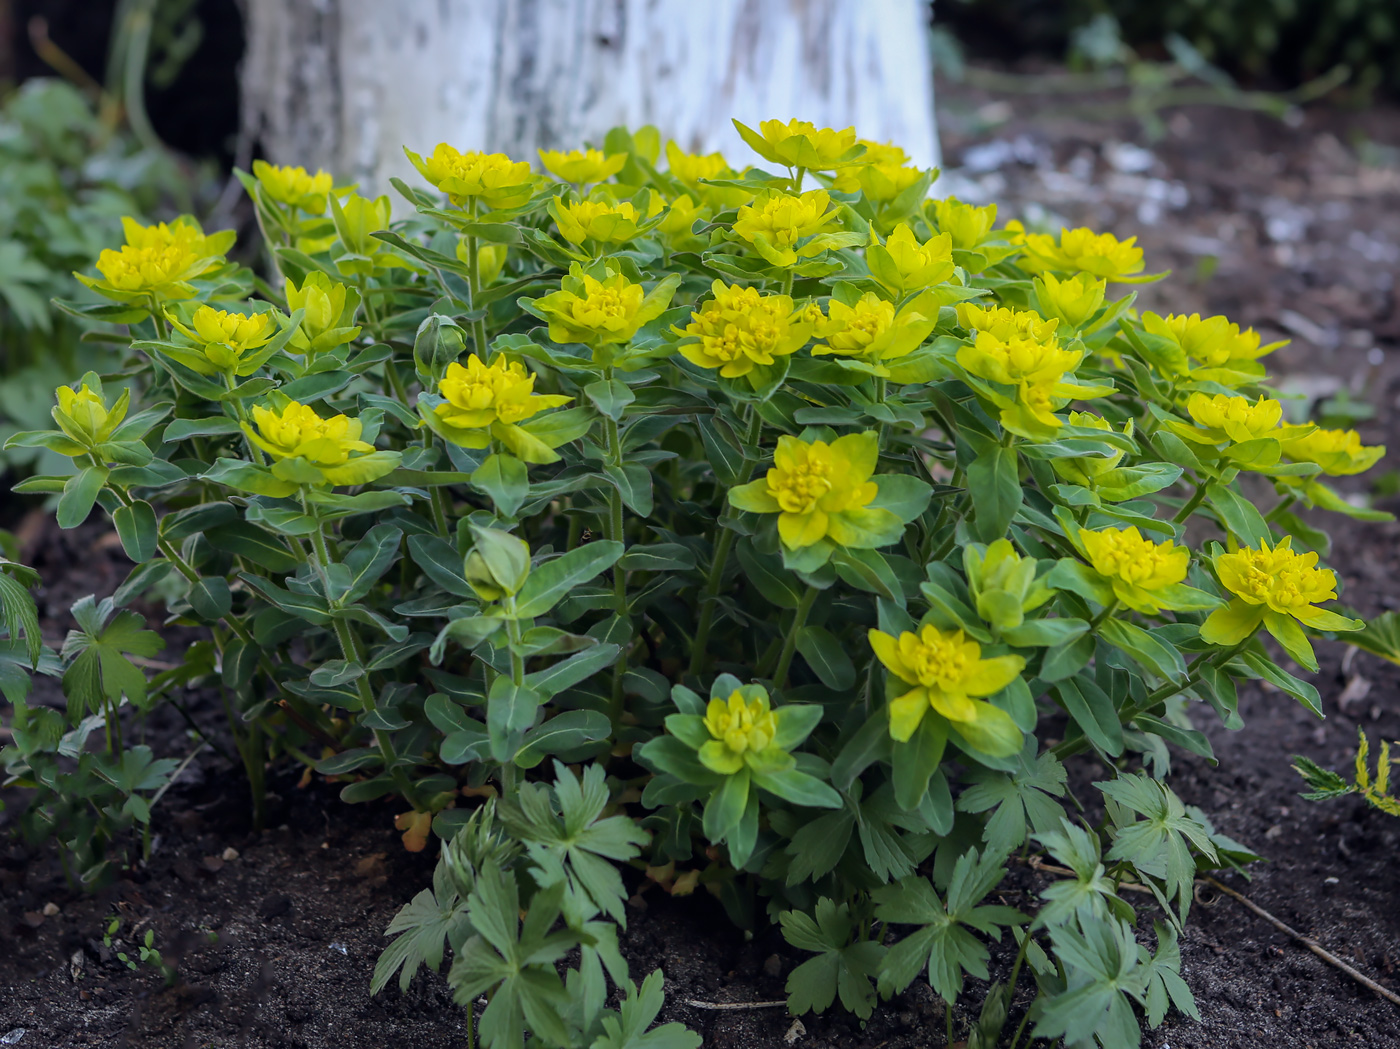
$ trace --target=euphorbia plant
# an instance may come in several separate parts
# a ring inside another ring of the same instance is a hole
[[[1376,461],[1352,433],[1282,423],[1259,360],[1270,348],[1221,318],[1139,316],[1109,285],[1147,281],[1141,248],[1108,234],[997,227],[995,208],[925,198],[934,175],[854,133],[774,121],[740,131],[773,171],[667,148],[664,172],[656,132],[611,131],[598,151],[542,155],[549,178],[510,158],[439,147],[411,160],[437,193],[395,182],[410,216],[314,175],[264,166],[246,178],[281,281],[265,282],[221,259],[228,239],[183,221],[142,230],[88,282],[118,304],[65,307],[127,326],[130,350],[113,354],[109,380],[60,390],[59,430],[14,437],[73,455],[78,474],[27,481],[26,490],[57,492],[66,527],[101,502],[136,565],[120,599],[161,584],[173,616],[208,629],[218,655],[207,676],[227,694],[255,785],[265,759],[300,761],[398,824],[410,849],[472,823],[477,847],[504,829],[524,845],[489,875],[441,885],[395,923],[418,944],[395,959],[440,962],[444,934],[460,956],[452,971],[464,1000],[496,987],[486,1039],[519,1045],[524,1024],[549,1041],[603,1029],[604,971],[626,983],[606,934],[621,888],[597,865],[630,860],[644,841],[653,868],[682,867],[749,924],[761,899],[863,1009],[926,970],[949,1001],[988,961],[979,938],[1018,928],[1013,983],[1028,959],[1045,996],[1036,1032],[1115,1038],[1133,998],[1157,1021],[1167,996],[1189,1008],[1173,953],[1192,871],[1247,856],[1137,767],[1165,777],[1172,747],[1212,755],[1186,711],[1203,702],[1236,728],[1236,682],[1261,677],[1316,710],[1317,691],[1275,662],[1260,627],[1309,667],[1313,633],[1353,629],[1358,621],[1317,606],[1336,595],[1336,578],[1300,549],[1319,533],[1288,534],[1296,503],[1369,517],[1317,481]],[[1126,879],[1151,886],[1166,909],[1157,954],[1135,945],[1121,906],[1053,907],[1044,922],[988,904],[1008,851],[1035,840],[1101,892]],[[1062,820],[1063,760],[1088,749],[1110,768],[1103,823],[1083,830]],[[582,1011],[561,1026],[538,1011],[565,1000],[549,965],[578,946]],[[1262,511],[1238,492],[1241,471],[1272,480],[1280,500]],[[922,926],[907,948],[878,951],[885,924]],[[1092,985],[1104,1016],[1067,1017]],[[834,994],[804,993],[793,1001],[819,1007]]]

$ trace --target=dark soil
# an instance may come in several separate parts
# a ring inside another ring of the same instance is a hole
[[[52,853],[11,846],[0,860],[0,1044],[26,1046],[294,1046],[369,1049],[462,1045],[466,1030],[440,976],[419,976],[407,996],[392,987],[371,1000],[367,986],[388,920],[430,878],[432,858],[403,852],[388,804],[347,808],[328,784],[299,785],[290,769],[272,778],[271,831],[249,833],[243,781],[236,769],[206,749],[157,811],[160,839],[152,859],[95,897],[69,892]],[[1400,111],[1312,111],[1296,129],[1252,114],[1201,109],[1169,116],[1170,136],[1139,154],[1114,144],[1134,140],[1135,126],[1033,113],[1030,94],[1005,101],[946,84],[940,99],[953,193],[1001,200],[1009,215],[1039,206],[1068,220],[1141,237],[1151,270],[1174,269],[1173,280],[1141,290],[1145,307],[1219,313],[1293,342],[1271,362],[1288,386],[1315,398],[1344,387],[1376,409],[1359,427],[1366,441],[1400,447],[1400,312],[1393,287],[1400,258],[1400,168],[1362,164],[1389,155],[1369,143],[1397,143]],[[1322,805],[1302,801],[1289,758],[1299,752],[1335,769],[1349,763],[1359,725],[1376,739],[1400,737],[1400,667],[1323,642],[1317,683],[1328,717],[1321,723],[1283,694],[1245,688],[1240,701],[1246,729],[1232,735],[1203,715],[1221,767],[1179,753],[1173,786],[1229,834],[1269,859],[1228,883],[1381,983],[1400,990],[1400,824],[1353,799]],[[637,978],[659,965],[667,975],[667,1018],[685,1021],[715,1047],[923,1047],[944,1045],[942,1005],[922,983],[879,1009],[867,1026],[834,1014],[794,1022],[781,1007],[716,1012],[687,1003],[775,1003],[800,956],[770,930],[747,942],[705,894],[674,900],[638,881],[624,944]],[[1184,974],[1204,1013],[1202,1024],[1175,1018],[1143,1040],[1154,1048],[1267,1046],[1276,1049],[1400,1046],[1400,1008],[1378,998],[1230,900],[1204,894],[1183,937]],[[1398,525],[1357,525],[1333,516],[1333,563],[1346,582],[1345,601],[1367,616],[1400,606]],[[30,545],[49,583],[47,632],[60,637],[67,602],[87,591],[110,592],[122,576],[119,548],[96,531],[58,539],[38,528]],[[113,957],[149,930],[179,977],[171,988],[148,966],[130,971]],[[1017,865],[1002,888],[1007,903],[1024,904],[1048,878]],[[972,980],[957,1016],[974,1015],[986,987]],[[120,944],[102,945],[103,927],[111,916],[121,917]],[[174,720],[163,731],[174,754],[188,747]],[[1086,781],[1102,774],[1081,761],[1074,774]],[[1357,479],[1345,490],[1364,494],[1369,482]]]

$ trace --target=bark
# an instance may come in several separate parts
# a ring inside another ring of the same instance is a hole
[[[926,0],[245,0],[249,44],[243,72],[245,130],[273,161],[325,168],[377,191],[393,176],[412,176],[401,147],[427,152],[439,141],[535,160],[537,148],[576,148],[584,139],[599,143],[610,126],[652,124],[690,150],[723,150],[737,160],[752,159],[729,123],[731,116],[755,126],[760,119],[797,117],[837,128],[854,125],[861,136],[902,145],[921,166],[938,163]]]

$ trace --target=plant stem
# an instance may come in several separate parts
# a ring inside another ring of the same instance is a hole
[[[796,647],[797,637],[805,625],[808,616],[818,594],[817,587],[808,586],[800,601],[791,627],[785,638],[782,650],[772,679],[775,690],[780,690],[785,687],[788,673]]]
[[[1101,623],[1120,607],[1120,601],[1114,600],[1103,608],[1090,622],[1089,631],[1091,633],[1097,629]]]
[[[478,238],[473,234],[468,234],[466,239],[468,276],[471,295],[470,310],[474,312],[478,311],[478,301],[480,290],[480,269],[478,255]],[[487,350],[487,336],[484,315],[471,320],[477,356],[485,362]],[[472,197],[471,214],[474,219],[477,215],[478,205],[477,198]]]
[[[718,593],[722,586],[724,573],[735,538],[735,532],[725,525],[732,516],[732,508],[726,497],[718,523],[713,559],[700,600],[700,618],[693,643],[689,674],[695,677],[702,673],[707,663],[707,647],[716,609]],[[763,419],[756,410],[750,409],[749,429],[746,435],[745,448],[757,447],[761,438]],[[735,485],[746,484],[754,468],[746,455]]]
[[[1190,516],[1201,504],[1205,497],[1209,481],[1202,481],[1197,484],[1196,491],[1189,501],[1172,517],[1172,522],[1178,524],[1187,520]]]
[[[781,292],[785,296],[791,296],[794,280],[794,271],[789,267],[785,272]]]

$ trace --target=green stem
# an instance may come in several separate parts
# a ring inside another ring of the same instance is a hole
[[[878,376],[875,380],[875,395],[876,403],[883,405],[887,397],[887,379]],[[877,441],[877,448],[882,450],[885,438],[886,424],[883,420],[879,420],[876,427]]]
[[[468,280],[471,293],[470,308],[472,312],[477,312],[480,289],[480,268],[478,256],[478,238],[474,235],[469,234],[466,239],[468,275]],[[473,319],[472,327],[477,356],[484,361],[487,353],[487,336],[484,315]],[[476,198],[472,198],[471,214],[474,219],[477,215],[478,203]]]
[[[244,432],[244,442],[253,461],[258,465],[266,465],[266,460],[262,451]],[[246,409],[241,400],[237,398],[230,398],[229,402],[232,406],[237,420],[241,423],[247,424],[247,416]],[[236,388],[235,377],[232,371],[224,371],[224,375],[226,389],[231,392]]]
[[[1114,600],[1102,609],[1091,621],[1089,629],[1089,633],[1093,633],[1101,624],[1105,620],[1120,607],[1120,601]]]
[[[736,533],[725,525],[733,516],[733,509],[726,498],[718,523],[713,559],[700,600],[700,618],[693,643],[689,674],[696,677],[702,673],[708,661],[707,647],[717,605],[717,599]],[[749,428],[745,440],[745,451],[758,446],[761,436],[763,421],[759,413],[750,408]],[[754,464],[746,455],[735,486],[747,483]]]
[[[785,687],[787,677],[796,648],[797,636],[806,624],[807,618],[819,592],[816,587],[808,586],[799,603],[792,625],[785,638],[779,659],[772,679],[775,690],[780,690]]]
[[[1147,712],[1166,700],[1187,690],[1200,682],[1204,666],[1222,667],[1249,644],[1252,636],[1225,650],[1216,652],[1197,660],[1188,676],[1180,683],[1167,683],[1148,695],[1141,704],[1133,704],[1119,713],[1120,724],[1128,724],[1138,716]],[[1050,750],[1058,760],[1081,752],[1089,746],[1087,739],[1082,737],[1062,742]]]
[[[1209,481],[1203,481],[1198,483],[1196,491],[1189,501],[1173,516],[1172,522],[1178,524],[1187,520],[1190,516],[1201,504],[1205,498]]]
[[[1270,524],[1274,523],[1279,515],[1286,511],[1295,503],[1296,499],[1295,495],[1290,494],[1283,497],[1279,503],[1273,508],[1269,512],[1265,517],[1265,521]]]
[[[785,272],[782,285],[782,295],[791,297],[794,280],[794,271],[789,267]]]

